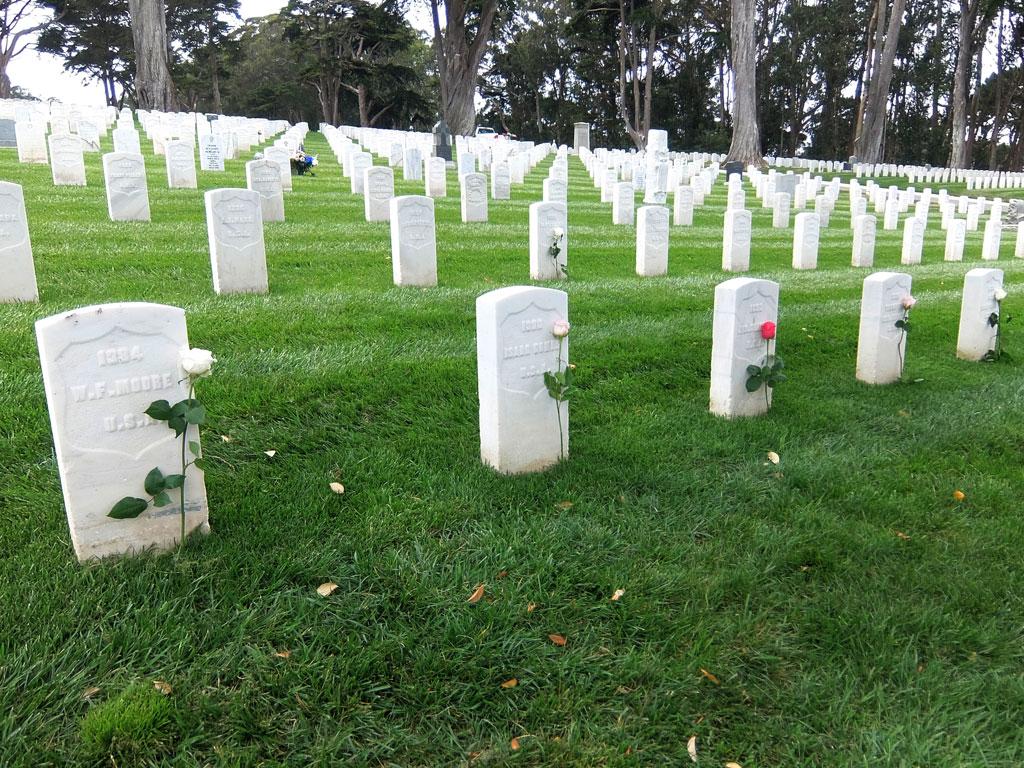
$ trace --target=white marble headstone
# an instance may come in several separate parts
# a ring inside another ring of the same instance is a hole
[[[632,225],[634,222],[634,216],[635,194],[633,184],[628,182],[619,182],[615,184],[614,195],[612,202],[613,207],[612,212],[612,223],[616,225]]]
[[[669,224],[668,208],[658,205],[640,206],[637,217],[636,250],[636,273],[642,276],[658,276],[668,274]]]
[[[792,264],[793,269],[806,270],[812,270],[817,268],[820,220],[815,212],[806,211],[796,214],[795,219]]]
[[[53,185],[85,186],[87,182],[82,141],[77,135],[69,134],[50,135],[48,142]]]
[[[178,492],[170,493],[172,504],[158,508],[151,506],[136,519],[117,520],[107,516],[114,504],[124,496],[147,497],[142,481],[155,466],[166,475],[180,472],[180,443],[165,422],[155,421],[144,413],[152,401],[164,399],[174,404],[189,395],[178,361],[179,352],[188,345],[184,310],[175,307],[142,303],[122,303],[87,307],[41,319],[35,327],[55,449],[72,541],[79,560],[138,552],[149,548],[168,549],[177,544],[180,533],[180,506]],[[196,466],[188,469],[186,486],[186,531],[208,530],[208,510],[203,474]],[[193,426],[188,439],[200,440]]]
[[[904,232],[902,244],[901,261],[903,265],[921,264],[925,224],[923,220],[915,216],[906,219],[904,225]]]
[[[48,162],[47,144],[45,131],[42,125],[27,122],[17,121],[15,128],[19,162],[44,164]]]
[[[510,200],[511,175],[507,162],[498,162],[491,165],[491,198],[495,200]]]
[[[866,278],[863,284],[857,355],[856,378],[860,381],[871,384],[887,384],[896,381],[901,377],[905,358],[907,337],[895,324],[904,316],[903,299],[911,294],[911,276],[903,273],[887,272],[877,272]]]
[[[268,278],[262,220],[260,194],[254,190],[227,188],[205,192],[205,204],[214,291],[219,294],[244,293],[266,293],[268,289]]]
[[[676,188],[673,203],[673,223],[677,226],[692,226],[693,222],[694,200],[694,193],[692,187],[680,185]]]
[[[966,221],[963,219],[951,218],[948,223],[944,258],[945,261],[962,261],[966,236]]]
[[[536,202],[529,206],[530,275],[533,280],[545,280],[562,279],[568,266],[568,249],[567,206],[561,203]],[[552,255],[552,245],[557,241],[558,249],[557,255]],[[560,229],[561,237],[555,238]]]
[[[219,136],[212,134],[205,134],[199,137],[199,146],[200,168],[204,171],[224,171],[225,165],[225,153]]]
[[[367,152],[356,152],[351,157],[350,182],[350,190],[352,194],[364,194],[365,171],[373,166],[373,162],[372,155]]]
[[[390,201],[395,195],[394,170],[389,166],[373,166],[364,170],[364,215],[367,222],[381,222],[390,220]]]
[[[986,222],[983,241],[982,256],[982,260],[998,260],[1001,243],[1002,230],[1001,221],[993,217]]]
[[[423,286],[428,287],[437,285],[437,268],[434,202],[432,198],[425,196],[401,196],[390,199],[390,222],[392,253],[393,281],[395,285]]]
[[[425,187],[425,192],[428,197],[447,197],[447,184],[446,163],[443,158],[435,157],[431,157],[426,160]]]
[[[1000,306],[995,293],[1003,288],[1003,273],[1002,269],[976,268],[968,271],[965,277],[957,343],[957,357],[968,361],[979,361],[990,351],[994,349],[996,340],[997,326],[991,323],[992,314],[1000,314]]]
[[[284,195],[281,180],[281,174],[280,165],[270,160],[263,159],[245,162],[246,188],[257,192],[260,196],[261,210],[261,217],[263,222],[273,221],[274,222],[285,221]]]
[[[516,474],[540,471],[557,463],[563,448],[568,456],[568,402],[559,403],[550,397],[544,382],[544,372],[557,372],[568,365],[569,344],[567,336],[562,342],[551,333],[556,320],[568,320],[568,297],[563,291],[539,287],[516,286],[495,290],[478,297],[476,304],[478,385],[480,422],[481,460],[503,474]],[[561,420],[561,440],[559,432],[559,416]]]
[[[731,272],[744,272],[749,270],[750,260],[751,232],[752,216],[751,211],[744,209],[726,210],[724,219],[722,269]]]
[[[766,394],[763,386],[753,392],[748,392],[745,385],[750,375],[746,368],[751,365],[762,366],[766,361],[766,355],[775,353],[775,341],[766,341],[762,336],[761,326],[766,322],[777,323],[779,292],[779,283],[760,279],[741,277],[722,282],[715,288],[710,398],[711,413],[729,418],[767,413],[772,392]]]
[[[197,179],[194,148],[191,142],[178,140],[166,142],[165,149],[165,161],[168,184],[168,188],[180,188],[193,189],[197,188]]]
[[[28,301],[38,301],[38,291],[22,187],[15,183],[0,181],[0,276],[0,303]]]
[[[877,221],[875,216],[871,214],[864,214],[856,217],[854,225],[851,266],[869,268],[873,266],[874,260],[874,252],[877,233]]]
[[[469,172],[460,176],[459,180],[460,188],[460,200],[461,218],[464,223],[477,222],[488,222],[487,177],[483,174],[475,172]]]
[[[128,153],[109,153],[102,156],[109,216],[112,221],[150,221],[150,210],[144,158],[140,155]]]

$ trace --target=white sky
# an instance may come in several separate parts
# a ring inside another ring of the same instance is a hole
[[[8,68],[8,74],[13,84],[24,88],[40,99],[56,98],[67,103],[77,103],[89,105],[104,105],[104,92],[98,81],[88,81],[75,74],[63,70],[63,59],[50,55],[41,54],[30,48],[11,62]],[[241,17],[248,18],[262,16],[276,12],[286,4],[287,0],[240,0]]]

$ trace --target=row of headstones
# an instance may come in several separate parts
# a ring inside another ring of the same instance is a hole
[[[36,332],[52,432],[72,540],[79,560],[174,546],[180,533],[178,500],[128,521],[112,519],[106,514],[120,497],[139,494],[140,479],[154,466],[169,474],[180,459],[177,442],[166,427],[144,413],[153,399],[176,401],[189,395],[177,356],[189,346],[183,309],[135,302],[88,307],[37,321]],[[550,397],[544,374],[565,372],[570,366],[567,293],[549,288],[518,286],[488,292],[476,300],[476,324],[480,454],[483,463],[506,475],[542,471],[568,456],[569,418],[567,402]],[[710,392],[710,412],[730,418],[763,414],[771,407],[771,390],[748,389],[749,366],[762,366],[775,352],[779,296],[778,282],[736,277],[715,287]],[[858,340],[857,379],[872,384],[889,384],[902,376],[907,337],[897,325],[912,287],[910,275],[884,272],[869,276],[864,283]],[[999,313],[1002,271],[975,268],[965,278],[956,355],[969,361],[983,359],[996,343],[992,312]],[[193,467],[186,488],[186,530],[208,530],[208,508],[203,473]],[[768,322],[773,332],[762,332]]]

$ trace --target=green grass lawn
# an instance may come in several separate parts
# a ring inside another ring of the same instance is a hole
[[[918,300],[908,350],[909,383],[873,389],[854,379],[862,271],[850,268],[851,234],[845,195],[824,232],[817,272],[790,270],[792,230],[771,230],[771,211],[755,207],[751,275],[781,282],[778,350],[789,373],[767,418],[729,422],[708,414],[713,287],[730,276],[719,271],[725,186],[721,182],[689,228],[672,228],[668,278],[634,276],[635,228],[615,226],[578,159],[570,160],[570,320],[579,389],[571,404],[571,460],[543,475],[508,478],[481,467],[478,457],[474,300],[488,289],[529,282],[527,207],[540,197],[549,157],[506,202],[490,201],[490,224],[461,225],[455,173],[437,207],[439,288],[424,290],[392,286],[388,224],[368,224],[319,134],[306,143],[323,160],[316,178],[298,177],[286,200],[287,222],[266,225],[269,296],[213,295],[202,190],[245,183],[240,160],[221,174],[201,172],[199,190],[166,190],[162,158],[148,157],[151,224],[108,221],[99,155],[88,155],[88,188],[53,187],[47,166],[20,166],[14,150],[0,150],[0,178],[24,184],[42,302],[0,308],[0,766],[131,765],[227,766],[688,765],[687,740],[694,735],[703,766],[1018,766],[1024,763],[1024,589],[1022,490],[1024,321],[1007,324],[1003,362],[975,365],[954,358],[963,273],[980,265],[981,232],[969,233],[964,263],[942,263],[944,236],[933,210],[921,266],[910,267]],[[78,565],[70,547],[34,337],[34,320],[83,305],[135,299],[183,306],[192,343],[216,352],[216,375],[202,383],[212,536],[190,542],[183,553]],[[1006,314],[1024,312],[1024,268],[1007,233],[997,266],[1006,270]],[[875,269],[898,269],[902,232],[882,232],[880,216]],[[397,181],[398,193],[422,193],[421,183]],[[340,585],[327,599],[315,591],[326,580]],[[481,582],[487,592],[477,605],[466,600]]]

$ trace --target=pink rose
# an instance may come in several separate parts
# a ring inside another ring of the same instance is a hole
[[[554,322],[552,330],[553,335],[558,338],[565,338],[569,333],[570,329],[570,325],[568,321],[561,319],[559,319]]]
[[[917,302],[916,298],[909,294],[902,298],[902,307],[906,310],[911,309]]]

